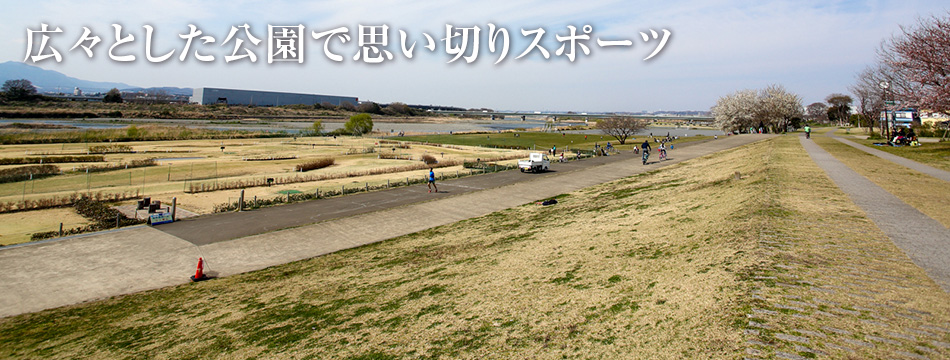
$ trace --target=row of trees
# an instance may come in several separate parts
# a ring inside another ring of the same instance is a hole
[[[745,129],[762,127],[772,132],[782,132],[787,131],[789,127],[800,127],[803,106],[799,95],[788,92],[782,85],[770,85],[764,89],[750,90],[741,90],[729,95],[721,97],[711,109],[716,125],[724,131],[737,131]]]
[[[835,123],[842,126],[854,121],[851,115],[851,105],[854,99],[849,95],[837,93],[833,93],[826,97],[824,102],[817,102],[810,104],[805,108],[804,119],[807,121],[817,123]]]
[[[902,28],[900,33],[884,41],[878,50],[876,62],[859,73],[849,89],[855,97],[857,113],[865,119],[869,132],[873,132],[874,123],[880,123],[881,134],[890,137],[890,131],[883,122],[875,121],[883,111],[909,107],[950,115],[950,13],[919,19],[916,25]]]

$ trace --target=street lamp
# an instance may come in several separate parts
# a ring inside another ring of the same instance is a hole
[[[879,83],[880,87],[884,90],[884,103],[885,119],[884,117],[885,123],[885,131],[882,132],[886,134],[888,140],[890,137],[890,120],[887,107],[887,91],[890,85],[888,81],[884,80]]]

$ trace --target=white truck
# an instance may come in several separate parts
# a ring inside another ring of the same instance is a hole
[[[521,172],[531,171],[536,172],[548,171],[550,164],[550,162],[546,154],[542,153],[531,153],[528,160],[519,160],[518,164]]]

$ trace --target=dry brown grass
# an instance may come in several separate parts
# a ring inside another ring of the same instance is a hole
[[[769,200],[765,188],[771,145],[759,144],[562,196],[558,205],[543,207],[532,204],[339,253],[192,286],[183,286],[0,320],[0,356],[24,355],[43,347],[46,356],[113,356],[177,357],[202,356],[353,358],[425,357],[430,358],[546,358],[565,357],[630,358],[731,357],[742,351],[742,337],[734,324],[749,284],[741,277],[760,260],[754,254],[756,229],[768,225],[768,214],[762,211]],[[59,321],[51,333],[41,324]],[[736,170],[744,174],[740,181],[734,178]]]
[[[72,207],[25,212],[21,212],[0,214],[0,223],[4,224],[4,232],[0,237],[0,245],[11,245],[30,241],[32,233],[51,231],[58,230],[60,223],[63,223],[66,230],[87,225],[91,222],[76,213]]]
[[[772,158],[769,191],[775,194],[770,227],[761,229],[760,241],[764,246],[758,250],[765,258],[751,275],[759,276],[754,294],[758,297],[746,311],[751,317],[742,321],[743,327],[761,334],[750,338],[770,345],[755,348],[763,352],[762,358],[775,357],[778,352],[814,357],[816,353],[802,351],[802,344],[776,339],[775,332],[811,338],[808,347],[822,351],[830,358],[908,358],[894,350],[936,358],[947,356],[918,335],[918,341],[894,346],[887,344],[865,347],[851,345],[840,339],[868,341],[864,335],[887,337],[888,332],[914,334],[911,329],[927,324],[950,325],[950,302],[947,295],[884,234],[864,214],[827,176],[808,156],[801,147],[796,137],[783,137],[776,139],[776,152]],[[799,307],[802,302],[816,305],[817,309],[807,307],[805,312],[784,309],[774,306],[782,303]],[[773,317],[752,312],[752,307],[778,312]],[[846,316],[832,309],[837,307],[861,313],[856,316]],[[846,336],[827,331],[829,327],[852,332]],[[921,317],[920,321],[894,315],[899,312]],[[935,354],[920,352],[915,346],[930,347]],[[766,328],[748,325],[749,320],[765,324]],[[851,348],[857,352],[840,351],[835,345]],[[802,330],[825,335],[821,337],[806,335]],[[817,310],[834,313],[830,315],[817,314]],[[943,342],[950,340],[950,334],[943,334]]]

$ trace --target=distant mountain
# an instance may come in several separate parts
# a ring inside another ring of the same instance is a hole
[[[189,88],[169,87],[154,87],[148,88],[134,87],[129,88],[119,88],[120,90],[130,92],[141,92],[158,91],[162,91],[166,92],[170,95],[180,95],[189,96],[193,95],[193,89]]]
[[[9,61],[0,64],[0,83],[14,79],[27,79],[36,87],[40,93],[51,92],[60,92],[70,94],[78,87],[85,93],[106,92],[113,88],[117,88],[123,91],[135,92],[153,90],[163,90],[172,95],[192,95],[192,89],[188,88],[166,87],[145,88],[137,87],[123,83],[111,82],[101,82],[78,79],[66,75],[56,71],[44,69],[21,62]]]

